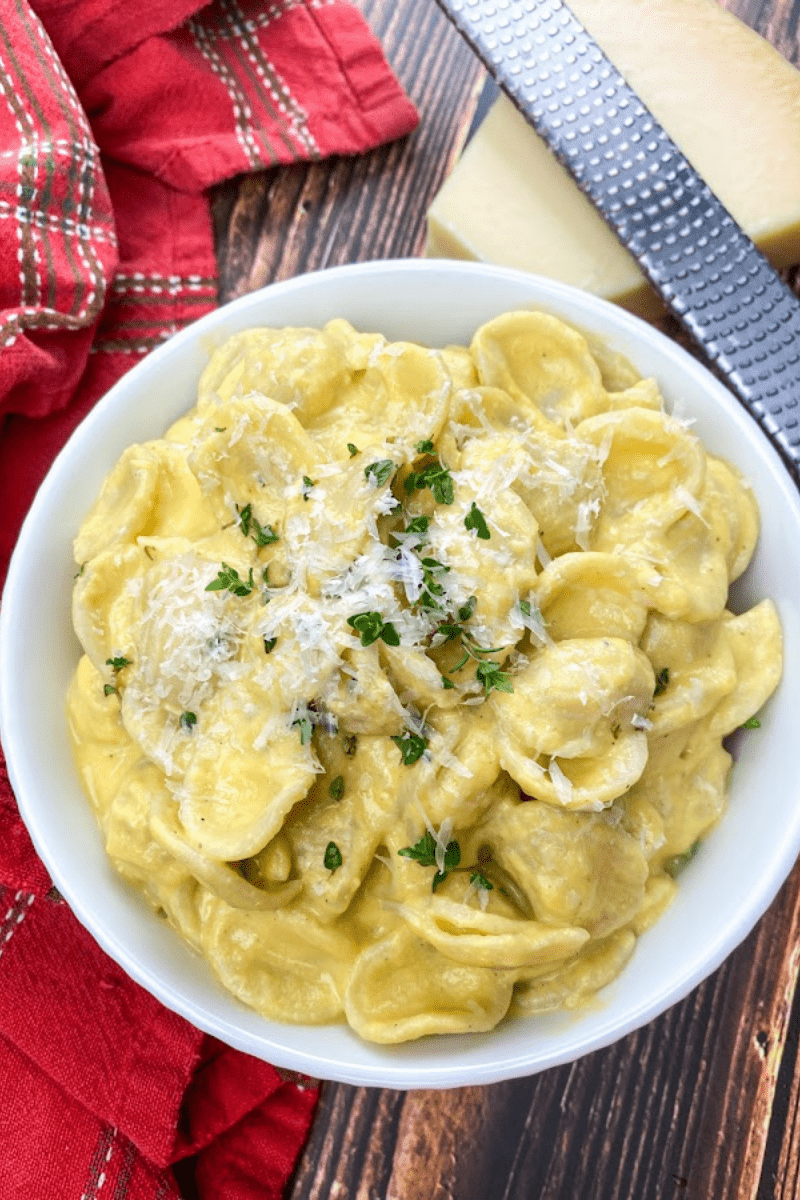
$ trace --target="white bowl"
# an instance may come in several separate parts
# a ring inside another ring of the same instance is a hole
[[[248,1053],[313,1076],[372,1086],[437,1088],[486,1083],[535,1073],[605,1046],[649,1021],[691,991],[744,938],[773,899],[800,851],[800,774],[797,763],[797,713],[800,709],[800,617],[796,596],[800,572],[800,499],[770,442],[730,393],[678,346],[619,308],[564,286],[517,272],[468,263],[404,260],[341,267],[279,283],[227,305],[176,335],[127,374],[92,411],[59,455],[32,505],[13,557],[0,615],[0,706],[5,753],[23,818],[59,890],[100,944],[134,979],[194,1024]],[[118,878],[106,859],[97,827],[73,767],[64,716],[64,695],[80,651],[69,619],[74,570],[70,544],[105,475],[128,444],[157,436],[194,402],[197,380],[211,350],[235,332],[256,325],[321,324],[337,315],[362,328],[433,345],[468,341],[475,327],[505,310],[540,307],[600,336],[659,381],[668,401],[693,418],[706,446],[736,463],[751,480],[762,509],[762,533],[754,562],[735,590],[740,608],[768,595],[775,599],[783,625],[787,668],[781,686],[766,708],[761,728],[742,740],[732,778],[729,812],[682,876],[676,900],[662,919],[640,939],[633,960],[588,1012],[511,1020],[489,1034],[435,1037],[389,1049],[361,1042],[346,1026],[307,1027],[275,1024],[246,1009],[215,982],[205,964]]]

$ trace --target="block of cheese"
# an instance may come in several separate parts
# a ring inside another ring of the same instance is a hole
[[[800,74],[775,48],[712,0],[570,0],[570,7],[744,229],[778,268],[800,261]],[[518,268],[558,279],[615,301],[647,318],[659,315],[662,307],[633,260],[552,154],[506,97],[499,97],[429,208],[427,255],[475,259]]]

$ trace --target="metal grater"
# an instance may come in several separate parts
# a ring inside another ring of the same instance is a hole
[[[800,303],[732,217],[562,0],[438,0],[440,5],[536,131],[558,157],[635,258],[657,292],[772,439],[796,476],[800,467]]]

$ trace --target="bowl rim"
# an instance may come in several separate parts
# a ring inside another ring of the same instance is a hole
[[[179,331],[133,366],[93,407],[56,457],[29,510],[13,552],[0,609],[0,735],[6,754],[9,777],[35,848],[76,916],[99,944],[132,977],[166,1005],[202,1029],[241,1049],[310,1075],[351,1083],[398,1088],[458,1086],[514,1078],[568,1062],[608,1045],[654,1019],[710,975],[751,930],[779,890],[800,851],[800,815],[795,822],[758,889],[750,894],[735,926],[721,929],[701,962],[688,965],[629,1012],[625,1021],[600,1022],[589,1044],[576,1046],[576,1038],[565,1037],[563,1051],[551,1053],[545,1062],[534,1062],[529,1053],[510,1054],[501,1061],[464,1063],[459,1056],[426,1071],[424,1057],[391,1047],[379,1047],[378,1064],[343,1063],[315,1049],[313,1035],[306,1050],[287,1050],[267,1036],[260,1047],[254,1047],[252,1035],[226,1019],[210,1020],[205,1008],[184,995],[177,1006],[175,995],[148,965],[132,959],[112,928],[108,929],[63,868],[30,794],[34,785],[23,768],[21,719],[15,710],[13,669],[15,618],[25,603],[25,567],[42,521],[81,450],[91,446],[97,430],[187,346],[199,345],[208,333],[251,312],[255,315],[267,296],[274,302],[319,287],[335,289],[339,281],[356,278],[372,281],[391,275],[429,282],[442,275],[531,291],[531,306],[572,307],[577,304],[588,317],[611,323],[626,337],[651,342],[682,371],[708,389],[727,416],[748,435],[757,429],[756,443],[788,508],[795,532],[800,530],[800,498],[784,461],[764,430],[727,389],[682,347],[636,317],[599,298],[553,281],[507,268],[451,260],[385,259],[312,271],[249,293],[216,309]],[[491,1038],[491,1034],[462,1036],[468,1039]]]

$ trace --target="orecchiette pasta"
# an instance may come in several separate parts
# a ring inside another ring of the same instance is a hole
[[[691,428],[665,412],[656,383],[549,314],[517,311],[479,328],[470,346],[434,350],[358,332],[342,320],[314,329],[260,329],[238,334],[213,355],[200,383],[198,404],[158,440],[129,448],[114,467],[75,541],[74,625],[84,650],[68,694],[68,713],[78,766],[114,864],[206,959],[223,984],[242,1001],[275,1020],[314,1023],[346,1019],[363,1038],[390,1044],[428,1034],[488,1030],[506,1016],[580,1005],[623,970],[638,937],[670,903],[677,872],[722,815],[731,760],[722,740],[760,709],[780,680],[782,632],[771,600],[737,616],[727,609],[728,585],[749,563],[759,529],[755,499],[735,468],[707,453]]]

